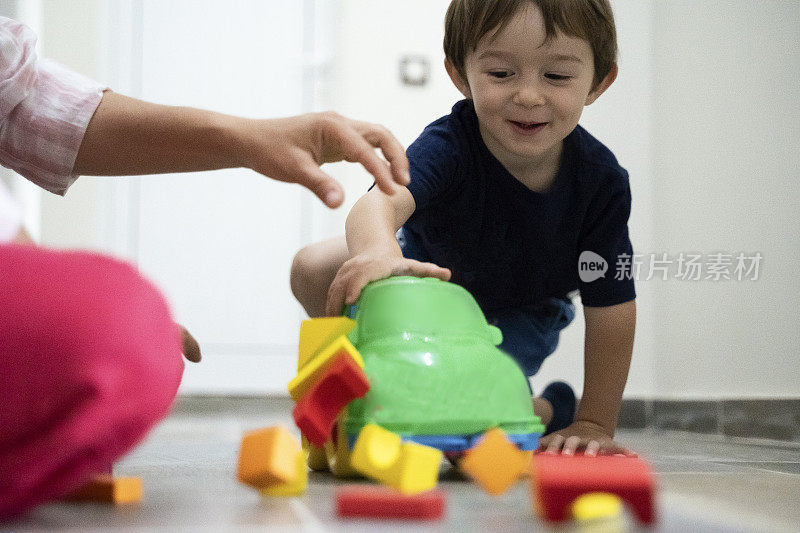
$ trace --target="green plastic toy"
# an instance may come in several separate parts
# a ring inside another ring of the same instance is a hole
[[[491,427],[499,427],[523,450],[535,449],[544,427],[534,414],[527,379],[515,361],[497,347],[503,339],[500,330],[488,324],[474,298],[463,287],[433,278],[395,277],[373,282],[364,288],[356,305],[349,309],[357,324],[348,337],[363,357],[371,388],[365,397],[352,401],[342,421],[351,447],[361,428],[367,423],[375,423],[410,440],[449,452],[458,452],[471,448],[475,440]]]

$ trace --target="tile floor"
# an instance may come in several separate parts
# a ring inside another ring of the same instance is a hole
[[[183,398],[171,416],[155,429],[146,441],[115,468],[115,474],[142,476],[146,492],[142,504],[117,508],[93,504],[54,504],[43,506],[22,520],[0,525],[0,531],[246,531],[250,530],[319,531],[524,531],[548,529],[532,515],[526,482],[520,482],[501,497],[491,498],[447,466],[443,466],[440,487],[448,493],[447,515],[441,522],[415,523],[339,520],[333,513],[333,491],[342,482],[323,474],[311,473],[307,492],[302,497],[263,499],[234,480],[236,456],[242,431],[279,423],[290,424],[291,403],[283,399],[213,400]],[[621,431],[619,440],[649,459],[657,473],[659,522],[656,531],[800,531],[800,446],[788,442],[731,440],[715,436],[645,430]],[[570,524],[549,530],[562,531],[587,531]],[[636,523],[629,522],[630,529],[636,530]]]

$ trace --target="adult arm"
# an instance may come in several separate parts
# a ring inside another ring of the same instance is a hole
[[[0,17],[0,162],[51,192],[63,195],[79,174],[102,175],[121,175],[208,170],[229,167],[247,167],[278,180],[298,183],[309,188],[331,207],[339,206],[344,198],[341,186],[318,168],[323,163],[344,160],[361,163],[375,178],[378,187],[388,194],[409,182],[407,160],[402,146],[384,127],[364,122],[354,121],[330,112],[279,119],[252,120],[196,109],[158,105],[115,94],[100,84],[47,59],[38,59],[35,52],[36,36],[29,28],[11,19]],[[375,147],[383,152],[385,160],[376,155]]]
[[[311,190],[329,207],[336,207],[343,202],[342,186],[318,167],[325,163],[344,160],[361,163],[374,177],[379,189],[391,195],[398,186],[408,184],[408,165],[402,145],[383,126],[352,120],[332,112],[308,114],[280,119],[249,119],[193,108],[158,105],[107,91],[87,127],[72,171],[79,175],[126,175],[185,172],[237,167],[246,167],[276,180],[301,184]],[[379,148],[386,159],[379,157],[374,148]]]

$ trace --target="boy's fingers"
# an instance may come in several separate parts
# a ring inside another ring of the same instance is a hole
[[[581,443],[581,438],[577,436],[570,436],[565,440],[563,447],[563,455],[574,455],[578,447]]]
[[[326,316],[334,316],[338,315],[342,305],[343,296],[344,292],[342,279],[338,276],[337,276],[332,283],[329,289],[325,313]]]
[[[421,277],[435,277],[445,281],[450,279],[451,273],[449,269],[446,269],[432,263],[425,263],[411,259],[403,261],[402,266],[393,273],[395,275],[411,275]]]
[[[560,451],[565,439],[562,435],[558,434],[552,434],[551,438],[546,450],[547,453],[557,453]]]
[[[601,446],[599,442],[592,439],[586,446],[585,455],[590,456],[597,456],[599,450],[600,450]]]
[[[356,301],[360,295],[362,289],[366,283],[361,282],[353,285],[351,285],[348,289],[344,302],[345,305],[353,305]]]

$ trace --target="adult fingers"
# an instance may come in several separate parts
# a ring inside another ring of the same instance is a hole
[[[377,155],[373,145],[368,142],[362,134],[352,127],[344,127],[337,121],[328,121],[328,138],[332,137],[335,144],[339,146],[341,157],[350,162],[358,162],[374,177],[376,184],[380,190],[389,195],[394,193],[395,186],[390,168],[386,161]],[[397,158],[396,153],[393,157]]]
[[[185,358],[190,361],[196,363],[201,361],[201,352],[199,344],[196,340],[183,326],[179,325],[181,331],[182,343],[182,352]]]
[[[344,192],[341,184],[320,169],[313,161],[309,160],[304,167],[302,167],[300,176],[298,177],[297,182],[312,191],[327,207],[332,208],[338,207],[343,203],[344,197]]]
[[[371,129],[364,134],[365,139],[373,146],[379,148],[389,165],[394,178],[394,182],[404,186],[410,184],[409,165],[403,145],[384,127],[368,123],[367,127]]]

